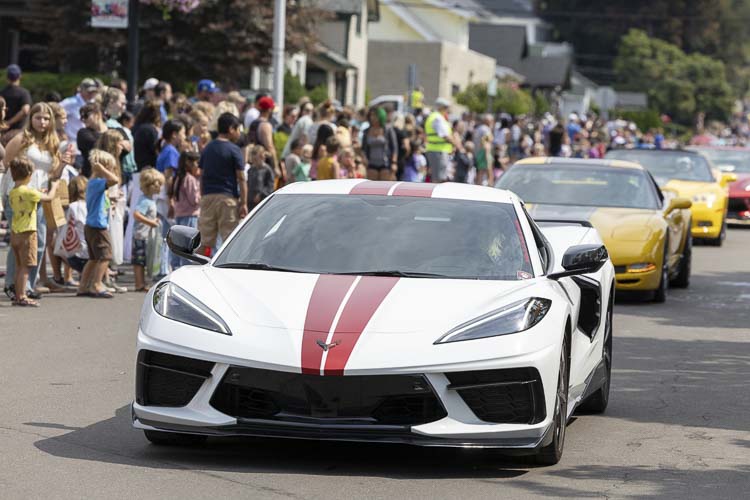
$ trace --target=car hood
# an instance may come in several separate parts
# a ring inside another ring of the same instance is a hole
[[[608,248],[617,241],[644,241],[649,239],[653,231],[657,229],[656,222],[661,218],[661,214],[655,209],[573,206],[565,205],[527,205],[530,215],[535,219],[552,219],[585,220],[590,222],[596,228],[605,244]]]
[[[436,338],[457,325],[517,299],[529,296],[542,280],[534,279],[518,281],[433,279],[421,278],[363,277],[216,268],[211,266],[188,266],[170,275],[171,281],[185,289],[223,318],[233,331],[258,328],[300,332],[309,331],[327,334],[334,316],[339,315],[337,333],[359,333],[366,327],[369,333],[399,333],[428,332]]]
[[[750,192],[746,188],[750,186],[750,173],[743,173],[741,174],[737,174],[737,180],[729,185],[729,191],[730,197],[750,197]]]
[[[726,191],[716,182],[702,182],[678,180],[673,179],[663,184],[660,183],[663,189],[670,189],[676,191],[680,197],[691,199],[694,196],[700,194],[713,193],[720,197]]]

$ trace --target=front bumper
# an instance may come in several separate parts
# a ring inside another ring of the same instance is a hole
[[[639,273],[630,273],[623,271],[627,266],[616,266],[615,282],[616,290],[627,291],[651,291],[655,290],[659,287],[661,274],[660,268],[645,272]]]
[[[704,205],[694,203],[691,211],[692,215],[691,232],[693,238],[702,239],[715,239],[719,237],[722,231],[726,212],[725,208],[710,208]]]
[[[729,199],[727,218],[727,222],[734,224],[750,225],[750,197],[736,197],[732,196]]]
[[[184,370],[202,379],[187,397],[176,388],[173,381],[166,380],[179,396],[166,402],[171,406],[148,400],[148,392],[142,389],[143,377],[139,374],[137,384],[137,401],[132,404],[133,426],[141,429],[220,436],[242,436],[392,443],[401,443],[428,446],[500,448],[521,453],[533,453],[541,446],[549,444],[559,356],[559,350],[550,346],[535,352],[498,360],[490,367],[485,360],[478,366],[470,364],[446,367],[446,372],[433,369],[407,374],[389,371],[364,377],[416,377],[426,381],[419,391],[429,388],[438,402],[441,411],[430,410],[428,418],[391,419],[384,425],[364,414],[343,414],[332,408],[346,405],[323,395],[323,391],[311,384],[305,385],[307,404],[299,399],[287,405],[278,412],[265,414],[247,410],[246,402],[226,403],[237,395],[226,396],[224,403],[216,401],[228,384],[247,384],[249,379],[229,381],[231,374],[244,371],[277,374],[287,379],[305,376],[298,373],[282,372],[225,362],[204,352],[197,359],[199,366],[188,365]],[[477,415],[492,419],[492,400],[476,403],[488,394],[470,396],[461,390],[471,391],[473,386],[483,386],[483,380],[472,381],[455,377],[457,373],[527,370],[539,379],[534,389],[528,384],[516,385],[515,393],[505,392],[493,404],[517,401],[525,394],[531,394],[529,404],[536,406],[524,423],[524,403],[520,404],[519,416],[505,418],[502,409],[498,413],[507,421],[498,423],[480,419]],[[144,350],[181,356],[187,355],[172,344],[168,344],[139,332],[139,360]],[[353,380],[357,376],[325,377],[313,376],[318,381]],[[254,393],[249,396],[256,407],[265,404],[260,396]],[[476,404],[485,404],[490,407],[490,413],[479,411]],[[326,397],[324,403],[311,404],[314,398]],[[288,384],[286,393],[295,393]]]

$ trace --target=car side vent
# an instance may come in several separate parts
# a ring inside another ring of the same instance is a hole
[[[581,291],[580,305],[578,319],[578,327],[584,334],[593,339],[600,324],[602,315],[602,303],[601,299],[602,295],[600,283],[592,279],[579,276],[572,278],[579,287]]]

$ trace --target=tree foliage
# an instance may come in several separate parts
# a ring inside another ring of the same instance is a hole
[[[619,83],[625,88],[648,93],[650,106],[673,117],[676,121],[687,124],[692,122],[696,112],[705,112],[709,118],[724,119],[730,114],[733,101],[732,89],[727,81],[724,64],[720,61],[698,53],[687,54],[676,46],[660,39],[648,37],[644,31],[634,29],[622,38],[618,55],[614,62],[614,67]]]
[[[535,113],[537,104],[529,92],[514,85],[500,84],[497,89],[497,94],[492,100],[491,112],[496,113],[504,112],[513,115],[529,114]],[[456,96],[456,101],[460,104],[466,106],[470,111],[478,113],[483,113],[487,111],[488,103],[487,85],[483,83],[475,83],[467,86],[467,88]],[[545,100],[541,99],[537,105],[542,106]],[[542,113],[548,109],[548,105],[546,109],[539,110]]]
[[[247,86],[251,66],[267,66],[271,62],[273,3],[267,0],[205,0],[193,11],[186,13],[174,9],[166,19],[162,7],[150,5],[141,5],[140,40],[140,73],[177,83],[204,78],[219,80],[225,87]],[[125,73],[127,34],[126,30],[96,29],[90,27],[90,0],[28,0],[30,10],[43,14],[23,21],[27,31],[47,36],[49,48],[42,55],[42,64],[62,70],[92,71]],[[317,40],[316,28],[321,20],[328,19],[326,14],[308,3],[289,1],[287,9],[286,52],[295,52],[309,47]]]
[[[605,2],[598,0],[535,0],[538,14],[553,25],[556,39],[572,43],[575,48],[578,68],[596,81],[610,83],[614,80],[613,62],[617,54],[619,41],[631,29],[639,29],[651,36],[672,44],[686,53],[701,53],[724,62],[728,79],[738,94],[745,95],[750,85],[750,0],[609,0]]]

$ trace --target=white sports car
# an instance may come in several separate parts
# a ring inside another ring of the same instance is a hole
[[[153,288],[145,302],[138,331],[136,397],[131,409],[134,425],[156,444],[194,443],[208,436],[244,436],[406,443],[431,446],[494,447],[522,454],[535,454],[539,463],[555,464],[562,454],[566,421],[579,404],[594,412],[604,411],[608,401],[612,345],[613,268],[598,234],[586,221],[532,221],[517,197],[510,192],[463,184],[427,184],[340,180],[292,184],[271,195],[242,222],[212,259],[193,254],[201,239],[196,230],[175,225],[167,240],[173,251],[204,265],[183,266]]]

